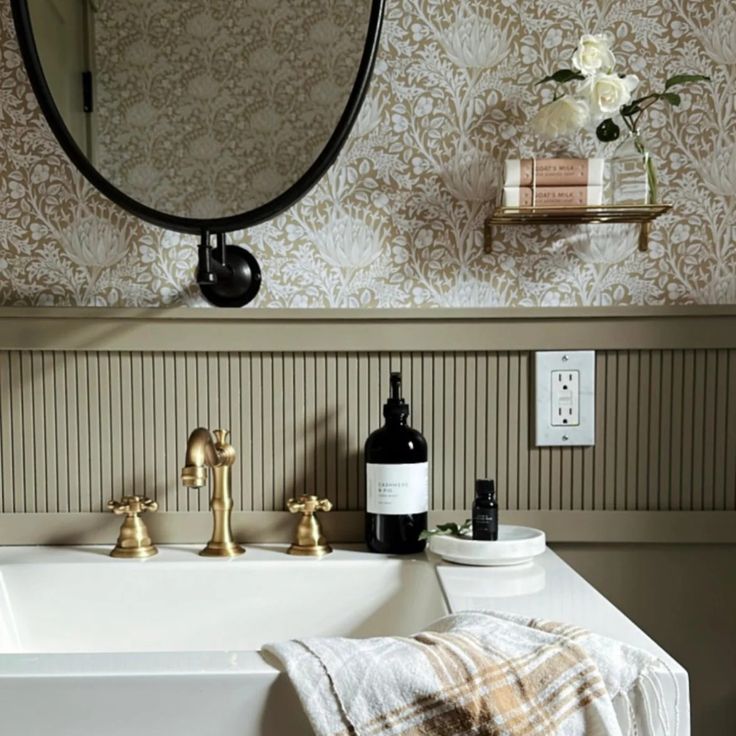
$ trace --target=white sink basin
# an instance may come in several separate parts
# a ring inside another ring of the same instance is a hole
[[[413,633],[447,612],[434,567],[424,559],[394,559],[345,549],[321,560],[289,558],[281,547],[250,548],[246,556],[226,561],[198,558],[195,548],[164,548],[158,556],[144,561],[112,560],[103,550],[87,548],[4,548],[0,555],[0,732],[39,736],[114,736],[132,733],[222,736],[311,733],[289,682],[258,652],[265,643],[290,638],[325,635],[370,636]],[[122,702],[142,705],[132,708],[121,708]]]
[[[7,626],[0,633],[0,653],[30,653],[233,651],[259,650],[265,643],[292,638],[338,635],[361,637],[413,633],[445,612],[433,567],[420,560],[380,559],[343,560],[327,558],[320,560],[283,560],[255,559],[253,554],[230,561],[204,560],[185,550],[186,560],[167,561],[167,556],[146,561],[107,561],[94,565],[72,561],[55,564],[19,564],[0,567],[0,609]]]

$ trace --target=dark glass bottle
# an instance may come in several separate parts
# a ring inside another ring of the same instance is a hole
[[[493,541],[498,540],[498,507],[496,493],[493,480],[486,480],[478,479],[475,485],[475,498],[472,509],[472,536],[474,540]]]
[[[366,544],[372,552],[392,554],[409,554],[423,551],[427,542],[419,539],[420,532],[426,530],[429,495],[428,455],[426,439],[407,424],[410,408],[401,396],[401,373],[391,373],[391,394],[383,409],[385,424],[369,436],[365,444],[366,490]]]

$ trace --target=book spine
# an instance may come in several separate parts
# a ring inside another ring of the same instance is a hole
[[[552,158],[548,159],[507,159],[505,167],[505,176],[504,187],[535,187],[584,186],[603,186],[604,160],[600,158],[582,159],[569,159]]]
[[[579,206],[593,206],[602,204],[603,187],[599,186],[562,186],[558,187],[504,187],[503,194],[503,204],[510,207]]]

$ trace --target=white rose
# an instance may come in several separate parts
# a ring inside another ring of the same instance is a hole
[[[609,73],[613,70],[615,63],[615,58],[610,49],[613,38],[610,33],[591,35],[583,35],[572,58],[573,66],[582,73],[586,75],[595,74],[599,72]]]
[[[589,118],[589,106],[584,100],[568,96],[564,96],[540,108],[532,121],[532,126],[535,132],[547,138],[553,138],[573,134],[585,126]]]
[[[627,104],[631,101],[632,93],[639,83],[639,79],[634,75],[628,75],[623,77],[613,74],[599,74],[590,77],[583,82],[578,90],[587,99],[594,117],[599,118],[607,117],[619,111],[622,106]]]

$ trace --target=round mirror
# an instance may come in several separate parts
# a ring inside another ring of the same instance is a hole
[[[173,230],[202,234],[198,280],[211,291],[231,277],[249,277],[251,293],[261,279],[255,260],[234,252],[221,234],[265,221],[292,205],[316,183],[338,154],[356,117],[370,78],[381,22],[383,0],[11,0],[22,53],[35,91],[52,129],[73,162],[92,183],[113,201],[149,222]],[[238,305],[237,287],[230,283],[225,306]],[[215,249],[210,242],[211,233],[220,234]]]

